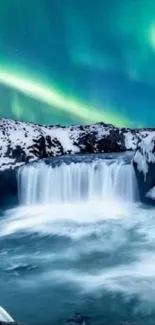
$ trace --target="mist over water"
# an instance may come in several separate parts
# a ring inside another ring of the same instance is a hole
[[[147,324],[154,325],[155,313],[155,257],[154,253],[155,241],[155,209],[143,206],[138,200],[138,193],[135,175],[131,162],[126,163],[123,158],[115,159],[97,159],[89,163],[80,163],[62,164],[55,167],[42,163],[21,168],[18,176],[20,205],[16,208],[7,210],[0,220],[0,286],[3,293],[0,298],[0,302],[17,320],[32,324],[63,324],[65,319],[76,312],[90,317],[89,324],[116,324],[122,321],[133,321],[139,324]]]

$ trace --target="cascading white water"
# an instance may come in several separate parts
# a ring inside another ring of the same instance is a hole
[[[60,202],[62,203],[87,200],[92,200],[96,199],[101,201],[120,200],[127,202],[133,202],[137,200],[138,196],[136,178],[132,164],[127,164],[122,160],[98,160],[90,163],[89,164],[84,162],[80,163],[71,163],[69,164],[63,163],[59,166],[53,167],[44,163],[40,163],[23,167],[19,170],[18,179],[19,197],[20,203],[25,205],[44,204],[49,204],[53,202]]]

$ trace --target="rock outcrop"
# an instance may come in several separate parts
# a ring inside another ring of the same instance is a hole
[[[152,132],[152,133],[140,142],[137,147],[135,155],[133,160],[137,176],[139,187],[141,199],[142,201],[147,203],[150,202],[150,203],[154,201],[155,203],[155,132]]]

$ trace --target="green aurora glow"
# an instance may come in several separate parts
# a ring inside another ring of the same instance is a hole
[[[0,68],[0,83],[18,91],[41,102],[49,105],[49,107],[54,107],[61,110],[82,120],[90,123],[102,121],[106,123],[112,123],[121,126],[125,125],[126,126],[130,123],[120,116],[116,116],[110,112],[104,113],[104,110],[102,111],[95,108],[91,109],[92,108],[85,106],[80,103],[75,101],[74,99],[68,98],[60,93],[59,94],[59,90],[55,89],[51,86],[46,85],[36,80],[31,78],[23,77],[19,74],[18,74],[16,69],[16,73],[12,73],[6,69]],[[92,111],[90,115],[90,110]]]
[[[102,121],[120,126],[155,126],[155,75],[154,71],[155,65],[155,4],[154,0],[94,0],[34,0],[30,2],[26,0],[2,0],[0,4],[0,116],[21,119],[41,123],[61,123],[65,124],[72,123],[89,123]]]

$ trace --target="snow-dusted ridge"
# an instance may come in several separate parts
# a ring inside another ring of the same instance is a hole
[[[0,121],[0,171],[3,171],[7,169],[13,169],[28,162],[43,158],[69,154],[90,153],[113,152],[120,152],[128,150],[135,150],[139,142],[144,138],[153,133],[155,134],[155,129],[138,129],[118,128],[111,125],[107,125],[103,123],[99,123],[91,125],[76,125],[67,127],[61,126],[48,126],[11,120],[2,118]]]

